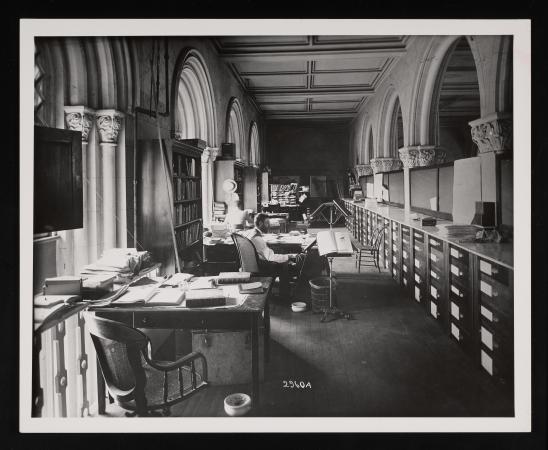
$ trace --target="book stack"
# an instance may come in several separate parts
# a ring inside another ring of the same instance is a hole
[[[249,281],[251,277],[251,272],[221,272],[217,278],[217,284],[238,284],[244,282]]]
[[[203,289],[198,289],[190,290],[186,291],[185,296],[185,306],[188,308],[196,308],[205,307],[222,306],[226,305],[226,299],[224,294],[221,289],[213,288],[205,288]]]
[[[459,239],[471,239],[475,238],[477,232],[483,229],[481,226],[474,225],[458,224],[449,224],[445,225],[437,225],[441,236],[448,238]]]
[[[249,283],[242,283],[238,285],[239,289],[240,294],[258,294],[263,293],[263,286],[261,282],[253,282]]]
[[[221,222],[224,221],[225,217],[226,217],[225,210],[225,206],[223,202],[214,202],[213,209],[213,221]]]

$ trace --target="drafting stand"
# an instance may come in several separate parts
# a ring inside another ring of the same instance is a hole
[[[334,319],[341,318],[345,318],[349,321],[352,317],[351,314],[341,310],[337,307],[333,305],[333,259],[336,257],[350,256],[353,254],[353,250],[341,248],[341,249],[322,254],[327,258],[329,265],[329,306],[321,309],[322,314],[321,322],[326,322],[328,317],[333,315]],[[349,237],[344,235],[347,233],[337,233],[339,239],[345,240],[349,240]],[[319,232],[318,235],[322,233],[330,233],[333,237],[336,234],[331,231]],[[320,245],[321,247],[320,239],[318,239],[319,250],[321,251]]]
[[[333,224],[337,223],[340,218],[344,216],[345,218],[350,216],[350,213],[340,204],[335,200],[334,201],[322,203],[311,215],[310,218],[311,221],[315,217],[321,216],[329,225],[330,229],[332,229]]]

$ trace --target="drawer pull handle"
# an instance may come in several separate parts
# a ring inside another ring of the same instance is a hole
[[[146,325],[148,323],[148,319],[147,317],[143,317],[141,321],[142,323],[142,324]]]
[[[461,313],[459,313],[459,320],[462,320],[464,317],[465,316]]]

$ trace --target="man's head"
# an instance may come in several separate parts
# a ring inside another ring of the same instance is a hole
[[[269,219],[267,214],[263,213],[259,213],[255,216],[254,221],[255,227],[259,229],[261,232],[265,233],[268,231],[269,227]]]

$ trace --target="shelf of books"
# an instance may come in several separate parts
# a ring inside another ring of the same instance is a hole
[[[201,190],[201,165],[199,156],[174,147],[172,155],[173,173],[173,192],[174,214],[173,218],[178,251],[184,257],[186,250],[193,246],[202,242],[202,213]]]
[[[244,185],[244,171],[243,167],[235,164],[234,167],[234,180],[237,184],[237,187],[235,193],[238,194],[240,200],[243,201],[244,199],[243,187]]]

